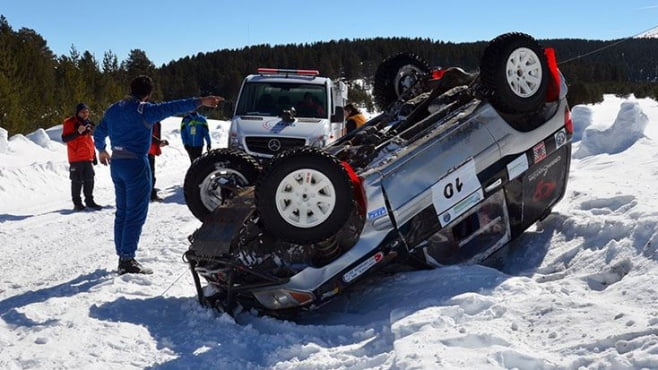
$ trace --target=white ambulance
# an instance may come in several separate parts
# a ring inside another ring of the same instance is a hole
[[[343,109],[347,101],[347,85],[341,81],[334,81],[326,77],[320,77],[318,70],[306,70],[258,68],[257,73],[247,76],[242,84],[232,120],[229,135],[229,148],[242,150],[261,161],[268,159],[280,152],[292,147],[307,146],[322,147],[336,140],[345,133]]]

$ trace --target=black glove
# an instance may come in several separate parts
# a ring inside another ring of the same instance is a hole
[[[96,155],[93,159],[92,163],[94,166],[98,164],[98,161]]]
[[[207,146],[207,152],[210,152],[211,150],[211,146],[209,143]]]
[[[85,130],[86,128],[86,133],[92,134],[95,128],[95,127],[94,123],[89,120],[88,120],[84,122]]]

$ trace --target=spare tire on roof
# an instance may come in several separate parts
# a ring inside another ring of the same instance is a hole
[[[549,83],[549,74],[547,60],[542,48],[533,37],[522,33],[507,33],[497,37],[489,43],[484,52],[481,61],[481,81],[489,96],[489,100],[495,109],[503,113],[514,114],[523,114],[536,112],[542,107],[545,101]]]
[[[410,88],[418,88],[417,82],[429,72],[430,68],[427,63],[415,54],[407,53],[400,53],[384,60],[378,67],[376,71],[373,92],[375,102],[379,109],[384,110]]]

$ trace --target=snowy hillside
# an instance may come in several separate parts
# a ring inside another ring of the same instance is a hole
[[[642,33],[636,36],[636,38],[658,38],[658,27],[652,29]]]
[[[293,369],[405,369],[413,368],[520,369],[658,369],[658,139],[658,102],[651,100],[607,96],[602,104],[574,107],[575,145],[567,194],[543,223],[530,229],[514,244],[500,269],[478,266],[459,266],[376,277],[316,312],[307,313],[294,323],[242,312],[234,318],[198,306],[191,276],[181,257],[188,246],[186,237],[200,225],[185,206],[181,187],[189,161],[180,141],[177,117],[163,123],[163,135],[171,144],[156,161],[156,173],[164,202],[151,204],[137,258],[156,272],[149,276],[115,275],[117,262],[112,243],[113,193],[108,167],[96,166],[96,201],[108,207],[96,212],[72,213],[65,146],[59,140],[61,127],[7,138],[6,131],[0,130],[0,239],[2,243],[0,282],[0,369],[130,369],[134,368]],[[228,122],[211,122],[214,147],[226,146]]]

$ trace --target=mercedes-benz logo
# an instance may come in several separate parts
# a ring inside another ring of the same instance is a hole
[[[269,150],[273,151],[271,152],[276,152],[280,150],[281,148],[281,144],[279,140],[275,138],[270,140],[269,140],[267,145]]]

